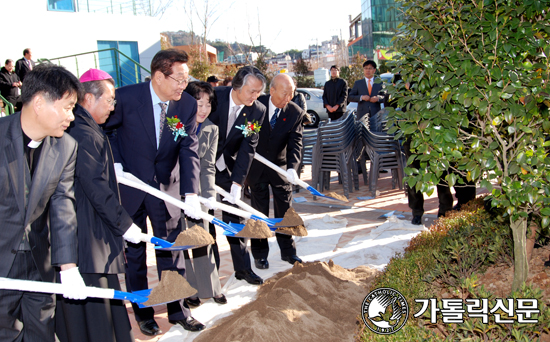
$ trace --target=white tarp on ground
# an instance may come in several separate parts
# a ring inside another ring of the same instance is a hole
[[[336,219],[327,215],[321,219],[309,219],[303,216],[308,233],[308,237],[295,237],[298,254],[304,262],[333,260],[336,264],[349,269],[364,265],[370,266],[379,270],[383,269],[395,253],[402,252],[412,237],[426,229],[422,226],[416,226],[392,216],[383,224],[372,231],[370,235],[356,237],[342,248],[335,249],[340,237],[346,231],[347,219]],[[230,314],[234,310],[254,299],[258,286],[248,284],[244,281],[236,280],[233,273],[222,290],[229,303],[225,305],[216,304],[212,299],[203,302],[200,307],[192,309],[193,317],[208,327],[212,327],[215,321]],[[270,250],[268,259],[271,267],[266,270],[252,269],[265,280],[277,273],[293,267],[280,259],[280,252],[275,238],[270,238],[269,242]],[[165,342],[186,342],[193,341],[200,332],[188,332],[178,325],[174,325],[159,341]]]

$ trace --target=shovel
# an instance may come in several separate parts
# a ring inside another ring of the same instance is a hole
[[[32,292],[49,293],[64,295],[67,286],[59,283],[55,283],[36,281],[13,279],[0,277],[0,289]],[[147,302],[151,289],[137,291],[133,293],[125,292],[107,288],[102,288],[87,286],[81,290],[84,291],[87,297],[96,298],[127,300],[137,304],[142,308],[147,307],[142,303]],[[160,305],[165,303],[159,303],[153,305]]]
[[[189,209],[189,205],[185,204],[185,203],[146,184],[132,174],[127,172],[123,172],[123,177],[120,177],[117,173],[117,179],[118,183],[122,184],[141,190],[178,207],[183,210]],[[239,232],[224,222],[200,210],[196,212],[200,218],[221,227],[226,230],[236,233]],[[164,247],[158,245],[154,248],[161,250],[183,250],[196,247],[197,246],[173,246],[173,243],[169,243],[172,245]]]
[[[288,180],[286,171],[281,168],[268,160],[262,156],[256,153],[253,158],[255,159],[277,172],[283,176]],[[297,185],[309,191],[312,195],[321,197],[334,200],[339,201],[338,199],[325,195],[320,192],[300,179],[296,179],[295,181]]]
[[[217,208],[224,211],[238,216],[247,219],[259,220],[264,221],[267,225],[271,227],[282,220],[282,218],[278,218],[270,219],[268,218],[260,212],[251,207],[245,203],[239,200],[243,205],[247,207],[255,213],[248,211],[241,210],[232,206],[223,203],[217,202],[216,203]],[[220,189],[215,189],[219,193],[225,197],[230,195],[222,189],[217,186],[215,187]],[[208,199],[199,196],[199,201],[204,204],[208,202]],[[258,212],[261,216],[254,215]],[[230,223],[231,227],[235,225]]]

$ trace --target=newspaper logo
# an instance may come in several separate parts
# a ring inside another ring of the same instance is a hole
[[[365,324],[370,330],[378,334],[388,335],[399,331],[405,324],[409,315],[409,306],[404,296],[396,290],[391,288],[379,288],[370,292],[365,298],[362,304],[362,317]]]

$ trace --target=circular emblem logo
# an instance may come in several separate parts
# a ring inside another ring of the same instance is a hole
[[[362,317],[365,324],[370,330],[378,334],[382,334],[387,335],[392,334],[400,330],[405,324],[408,318],[409,312],[408,304],[404,296],[396,290],[391,288],[379,288],[370,292],[363,301],[362,306]]]

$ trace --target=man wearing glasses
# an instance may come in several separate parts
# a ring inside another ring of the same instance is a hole
[[[366,60],[363,65],[364,74],[365,78],[356,81],[349,95],[350,102],[358,102],[358,106],[356,115],[358,119],[362,117],[367,113],[373,115],[380,111],[381,107],[380,103],[384,101],[384,97],[379,95],[379,93],[382,89],[382,82],[375,83],[375,75],[377,66],[375,62],[371,60]]]
[[[198,219],[197,212],[201,210],[197,195],[199,177],[198,140],[196,134],[196,121],[197,101],[184,91],[187,85],[189,74],[187,63],[188,57],[185,52],[170,49],[159,51],[154,57],[151,64],[151,81],[123,87],[116,90],[117,105],[106,123],[105,127],[111,143],[117,175],[122,171],[130,173],[157,189],[176,186],[188,205],[194,209],[185,211],[185,215]],[[171,217],[164,201],[136,189],[120,185],[120,195],[122,204],[136,225],[141,228],[143,233],[147,233],[146,218],[150,219],[154,236],[174,242],[181,229],[178,210],[177,217]],[[129,291],[135,291],[147,289],[146,243],[128,243],[126,254],[128,265],[126,276],[126,285]],[[204,329],[204,325],[192,318],[188,305],[181,300],[167,304],[169,322],[173,324],[180,324],[185,330],[196,331]],[[133,303],[134,315],[143,334],[153,336],[162,333],[154,319],[154,311],[152,307],[141,309]],[[180,274],[185,275],[184,262],[178,262],[181,253],[160,251],[156,251],[157,270],[160,279],[162,270],[177,270]],[[168,124],[167,118],[178,119],[184,132],[180,129],[174,132]],[[180,180],[171,178],[171,173],[178,161],[180,166]],[[168,224],[177,221],[177,227]]]

